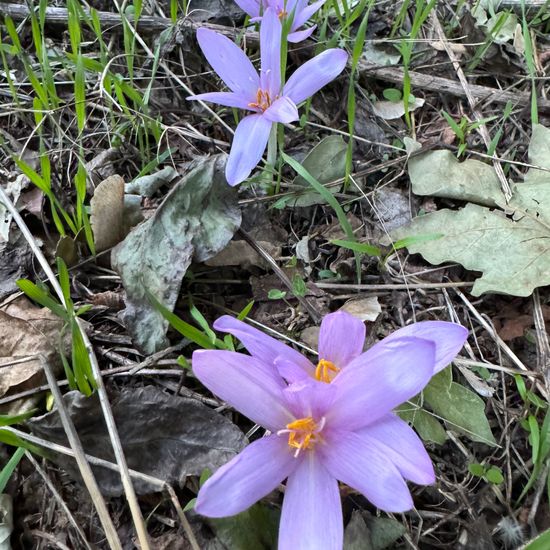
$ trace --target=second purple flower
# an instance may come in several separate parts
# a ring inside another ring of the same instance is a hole
[[[197,38],[202,51],[209,63],[231,91],[206,93],[187,97],[247,110],[254,113],[243,118],[237,126],[226,168],[226,177],[229,185],[234,186],[244,181],[259,162],[265,150],[273,123],[288,123],[299,119],[297,106],[339,75],[345,67],[349,55],[342,49],[329,49],[313,58],[297,69],[283,87],[281,80],[281,41],[282,27],[278,16],[272,8],[268,8],[263,15],[260,33],[261,66],[259,75],[248,58],[229,38],[203,27],[197,31]]]

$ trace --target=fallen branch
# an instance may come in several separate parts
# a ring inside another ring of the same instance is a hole
[[[483,86],[470,84],[469,89],[476,102],[482,102],[504,104],[508,102],[523,107],[529,107],[531,102],[531,95],[527,92],[501,90]],[[465,91],[459,82],[454,80],[413,71],[409,71],[411,83],[414,87],[419,89],[451,95],[457,97],[466,98]],[[387,82],[401,84],[404,79],[404,70],[399,67],[383,67],[360,60],[358,66],[359,73],[366,77],[374,78]],[[156,16],[141,16],[137,23],[129,19],[130,23],[135,24],[137,30],[144,33],[159,33],[174,25],[170,19]],[[203,22],[198,23],[189,19],[184,19],[177,22],[181,28],[193,31],[200,27],[207,27],[234,39],[240,31],[230,27]],[[26,5],[12,4],[0,2],[0,17],[10,16],[14,21],[20,22],[29,17],[30,11]],[[113,12],[98,11],[97,15],[102,26],[106,32],[118,32],[122,30],[122,20],[120,14]],[[46,22],[51,25],[60,25],[67,26],[68,18],[68,13],[66,8],[46,7]],[[550,99],[538,98],[538,107],[540,112],[550,113]],[[247,31],[245,35],[247,42],[253,46],[258,45],[259,37],[257,32]],[[528,5],[533,6],[536,2],[532,2]]]

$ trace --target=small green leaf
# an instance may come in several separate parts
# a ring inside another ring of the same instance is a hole
[[[496,441],[493,436],[485,412],[485,405],[482,399],[476,394],[458,383],[452,382],[448,388],[445,387],[447,383],[442,377],[446,370],[450,373],[450,369],[446,369],[433,378],[423,392],[424,400],[434,412],[438,416],[448,423],[451,429],[459,430],[472,440],[481,442],[490,445],[495,445]]]
[[[487,481],[496,485],[503,483],[504,479],[503,475],[500,469],[496,467],[492,466],[494,467],[489,468],[485,474]]]
[[[358,253],[362,254],[366,254],[370,256],[380,257],[383,254],[380,248],[370,244],[366,243],[361,243],[352,241],[338,240],[339,239],[330,241],[332,245],[333,244],[341,247],[346,248]]]
[[[273,300],[277,300],[282,299],[286,297],[287,292],[277,289],[270,289],[268,292],[268,299]]]
[[[293,294],[296,296],[302,297],[306,295],[307,289],[306,285],[304,281],[299,274],[295,274],[292,280],[292,284]]]
[[[383,90],[383,97],[387,100],[393,102],[400,102],[402,99],[402,94],[401,90],[394,88],[388,88]]]
[[[191,510],[194,509],[197,499],[198,498],[192,498],[185,506],[183,509],[183,512],[186,512]]]
[[[476,477],[483,477],[485,473],[485,467],[481,464],[477,463],[473,463],[468,465],[468,469],[470,473],[470,474]]]

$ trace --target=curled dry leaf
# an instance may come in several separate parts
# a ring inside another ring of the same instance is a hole
[[[42,355],[57,370],[60,366],[57,347],[60,343],[62,323],[55,315],[45,308],[39,308],[30,303],[25,297],[12,303],[0,312],[0,391],[0,397],[21,392],[35,387],[44,384],[44,374],[37,356]],[[33,408],[40,396],[35,396],[24,401],[18,400],[0,408],[0,414],[16,414],[24,412]],[[22,362],[26,357],[34,357],[34,359]]]
[[[260,267],[263,269],[268,269],[270,264],[261,256],[244,240],[232,240],[226,247],[213,257],[205,261],[205,264],[212,267],[235,266],[239,266],[245,269],[252,267]],[[258,244],[276,260],[280,258],[282,254],[282,247],[267,241],[258,241]]]
[[[96,188],[90,203],[91,213],[90,220],[93,231],[96,250],[100,252],[112,247],[119,243],[124,238],[124,181],[122,177],[118,175],[112,175],[101,182]]]

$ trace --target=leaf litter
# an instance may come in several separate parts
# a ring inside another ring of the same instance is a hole
[[[398,263],[403,254],[390,255],[391,247],[384,251],[387,257],[361,259],[362,287],[355,288],[355,259],[350,251],[333,246],[330,240],[347,238],[327,201],[326,194],[321,194],[299,175],[295,177],[283,168],[275,191],[254,183],[228,195],[223,194],[223,185],[209,187],[211,152],[225,147],[224,141],[230,136],[210,117],[215,115],[230,125],[234,123],[231,110],[215,110],[204,116],[200,110],[182,117],[177,107],[185,104],[179,84],[158,72],[157,61],[147,60],[146,75],[153,74],[146,95],[153,113],[159,112],[164,127],[183,129],[181,135],[170,136],[170,150],[162,153],[162,140],[157,143],[157,149],[146,166],[143,147],[139,153],[132,142],[133,135],[125,134],[126,113],[120,114],[103,96],[97,100],[110,116],[106,121],[107,132],[115,132],[109,138],[109,150],[103,149],[100,141],[93,149],[109,153],[104,164],[97,162],[93,169],[105,177],[120,173],[128,183],[123,187],[118,183],[102,204],[99,191],[92,201],[92,222],[98,250],[107,250],[120,242],[113,254],[113,263],[120,278],[105,270],[105,264],[90,266],[89,257],[80,265],[82,250],[78,235],[67,235],[58,241],[57,251],[53,251],[47,235],[34,223],[32,229],[38,243],[50,257],[63,256],[71,266],[71,293],[75,300],[94,303],[93,296],[107,295],[119,297],[93,307],[82,315],[91,321],[90,335],[104,371],[113,406],[117,407],[120,399],[124,404],[115,418],[120,432],[129,434],[129,446],[125,447],[126,456],[133,461],[143,448],[148,460],[133,462],[131,467],[150,473],[157,466],[153,474],[171,480],[183,502],[195,495],[198,489],[196,477],[207,477],[199,465],[216,468],[244,446],[243,432],[248,430],[252,440],[259,436],[246,420],[228,411],[222,402],[215,412],[194,399],[191,403],[201,406],[189,414],[189,401],[176,395],[180,390],[186,395],[199,396],[195,391],[204,391],[182,366],[186,366],[190,351],[186,339],[175,350],[167,348],[167,355],[150,355],[170,344],[166,321],[149,302],[148,292],[168,309],[202,329],[208,338],[212,338],[211,323],[222,311],[244,312],[251,296],[257,298],[252,310],[246,310],[251,321],[263,322],[267,332],[315,348],[318,332],[299,305],[293,293],[281,285],[277,275],[265,275],[271,264],[254,252],[244,241],[231,240],[240,223],[241,209],[245,228],[293,281],[295,290],[315,298],[315,306],[323,313],[344,306],[366,322],[368,327],[368,346],[392,330],[416,318],[454,319],[472,329],[471,348],[465,349],[454,368],[454,377],[449,369],[436,378],[423,394],[412,400],[400,414],[411,422],[425,441],[432,442],[430,452],[435,459],[440,481],[437,486],[418,490],[415,498],[422,521],[412,514],[396,520],[371,514],[359,495],[347,488],[341,488],[346,504],[346,548],[385,548],[400,547],[403,534],[421,547],[451,547],[458,539],[467,546],[476,543],[497,546],[502,542],[493,515],[499,515],[525,526],[547,527],[544,518],[525,519],[533,502],[515,505],[510,490],[521,486],[525,468],[529,470],[530,444],[538,434],[526,432],[527,415],[541,417],[545,409],[529,382],[523,391],[527,401],[520,401],[515,379],[507,370],[496,375],[490,369],[510,369],[518,364],[509,362],[496,338],[454,301],[453,290],[439,290],[436,284],[463,284],[464,272],[457,266],[431,269],[421,258],[412,256],[403,264]],[[417,247],[436,245],[443,238],[450,238],[448,220],[443,221],[435,233],[422,229],[419,223],[446,208],[456,214],[473,207],[489,217],[521,229],[545,223],[546,203],[538,204],[548,182],[547,172],[532,169],[515,188],[515,197],[509,206],[503,203],[499,182],[492,167],[484,161],[457,161],[452,151],[433,151],[411,155],[408,166],[414,194],[428,198],[421,204],[422,214],[410,226],[406,227],[420,200],[409,195],[402,169],[402,141],[406,143],[408,135],[416,135],[419,141],[429,142],[443,125],[448,134],[450,129],[436,116],[442,96],[414,83],[412,91],[423,106],[414,113],[413,127],[405,127],[402,104],[392,104],[396,118],[386,112],[372,112],[371,100],[385,95],[384,91],[390,86],[401,87],[404,79],[386,81],[392,70],[402,71],[402,59],[395,46],[384,41],[390,34],[389,20],[400,15],[374,5],[374,18],[369,18],[366,40],[361,57],[376,64],[380,73],[359,74],[355,84],[358,107],[355,136],[365,138],[353,148],[352,176],[359,186],[352,186],[346,178],[347,127],[346,113],[342,110],[342,94],[328,89],[303,110],[308,114],[285,135],[284,148],[293,159],[305,159],[302,163],[309,173],[337,198],[359,242],[378,244],[379,235],[387,231],[399,233],[412,251]],[[516,321],[513,312],[501,317],[499,312],[515,304],[505,296],[494,297],[493,291],[528,296],[530,288],[539,288],[546,281],[544,269],[531,274],[527,282],[505,274],[502,281],[494,276],[497,269],[477,269],[486,265],[480,260],[461,263],[470,270],[484,272],[474,288],[474,294],[484,294],[474,303],[484,317],[490,317],[510,345],[530,370],[537,362],[540,328],[534,329],[533,311],[522,308],[526,314]],[[206,548],[274,548],[280,505],[280,495],[273,493],[257,506],[236,517],[217,520],[197,517],[191,510],[187,513],[200,546]],[[66,398],[76,422],[81,414],[88,423],[80,428],[88,451],[113,460],[95,396],[87,399],[68,392]],[[188,544],[174,525],[173,512],[167,510],[161,497],[145,496],[152,488],[140,485],[141,501],[154,544],[166,544],[177,549]],[[499,45],[490,44],[490,50],[497,49],[500,59],[513,68],[523,67],[521,57],[506,57],[525,54],[519,47],[523,35],[519,30],[522,15],[507,18],[516,25],[505,25],[496,37]],[[442,41],[435,49],[431,40],[429,48],[415,45],[416,67],[414,61],[411,69],[414,79],[419,74],[431,78],[425,68],[432,65],[453,78]],[[174,32],[169,44],[164,44],[168,31],[153,39],[153,45],[162,49],[160,60],[181,46],[185,51],[187,72],[198,75],[205,69],[194,60],[196,46],[182,30]],[[71,537],[62,523],[55,525],[50,518],[58,516],[40,507],[21,506],[19,499],[19,508],[25,510],[25,533],[29,526],[53,533],[70,547]],[[507,468],[506,483],[495,488],[485,480],[468,478],[468,465],[472,460],[483,462],[484,471],[494,471],[492,464]],[[529,161],[540,168],[547,165],[548,145],[543,126],[535,126],[529,152]],[[45,438],[65,443],[55,410],[32,420]],[[129,226],[120,233],[119,226],[127,221],[127,210],[122,211],[120,196],[126,206],[129,197],[124,192],[138,193],[131,196],[133,212],[148,219],[128,234]],[[499,89],[517,83],[503,75],[490,75],[491,69],[482,57],[477,72],[486,71],[484,83],[497,79]],[[149,129],[153,119],[148,114],[142,118],[139,105],[132,113],[131,128],[139,135],[141,124]],[[105,494],[121,494],[120,485],[110,472],[100,474]],[[236,11],[234,3],[215,5],[215,20],[224,23]],[[470,45],[464,46],[454,38],[450,48],[461,54],[461,61],[466,65],[476,53]],[[13,292],[18,270],[13,270],[4,277],[5,270],[0,272],[0,292],[6,280],[7,293]],[[34,200],[31,215],[42,216],[43,225],[51,224],[40,193],[40,201]],[[133,531],[124,511],[117,518],[118,526],[130,542]],[[61,181],[72,171],[61,151],[56,159]],[[152,367],[124,377],[110,377],[113,373],[125,375],[143,356],[147,356],[143,362]],[[481,39],[465,39],[467,43],[490,41],[489,29],[500,16],[480,28]],[[138,441],[160,433],[161,442],[156,456],[154,441],[132,446],[132,436]],[[123,303],[120,280],[127,294],[126,309],[122,324],[116,313]],[[457,18],[459,36],[467,36],[468,11],[463,19]],[[16,267],[22,262],[12,254],[3,262],[2,269]],[[112,66],[118,76],[126,71],[126,55],[123,62],[114,59]],[[202,166],[204,177],[195,173],[194,181],[187,181],[189,161],[200,172]],[[508,459],[494,441],[513,446],[512,458]],[[56,462],[74,478],[77,474],[70,461]],[[445,261],[460,262],[455,241],[447,240],[454,256]],[[444,109],[457,107],[460,117],[465,106],[460,102],[444,102]],[[265,219],[259,222],[249,214],[252,207],[262,211]],[[513,124],[505,125],[513,134],[522,121],[516,112]],[[16,230],[12,223],[10,230],[10,244],[17,251]],[[108,504],[117,512],[122,509],[121,499],[113,498]],[[273,226],[285,229],[284,239],[274,239]],[[211,188],[217,196],[214,206],[205,198]],[[514,244],[521,254],[528,242],[524,239]],[[107,91],[111,74],[105,73],[101,85]],[[473,136],[468,136],[468,151],[478,146]],[[547,300],[545,289],[540,288],[543,313]],[[63,49],[55,47],[56,62],[63,58]],[[199,202],[194,204],[191,189],[198,188]],[[49,472],[56,483],[59,469],[50,467]],[[373,126],[368,133],[363,132],[364,118]],[[490,94],[482,109],[493,110]],[[205,91],[199,79],[191,79],[199,91]],[[190,440],[194,437],[205,445],[197,449]],[[200,8],[195,15],[202,19],[210,17]],[[227,338],[222,344],[230,347],[239,343]],[[172,457],[187,453],[181,465]],[[23,71],[14,69],[17,79],[25,80]],[[471,523],[471,512],[479,515],[480,522]],[[92,165],[95,158],[85,153],[86,164]],[[203,212],[208,219],[206,225],[209,229],[202,231]],[[310,121],[322,122],[326,129],[320,130],[321,125],[309,126]],[[213,220],[224,222],[218,234]],[[72,484],[64,478],[60,485],[64,490]],[[83,520],[91,525],[93,513],[89,512]],[[42,412],[46,411],[46,400],[38,402]],[[132,78],[118,81],[131,87]],[[83,509],[79,502],[70,504],[73,509]],[[342,44],[347,41],[345,28],[340,40]],[[507,141],[507,146],[519,139],[516,135]],[[478,256],[491,254],[480,247]],[[331,26],[338,23],[332,10]],[[22,143],[29,137],[22,134],[17,136]],[[330,129],[338,129],[344,137],[332,133]],[[253,232],[250,227],[264,230],[262,234]],[[292,51],[292,56],[301,56],[304,52]],[[539,57],[544,64],[544,45]],[[165,77],[168,85],[157,86]],[[202,434],[191,433],[194,425]],[[178,206],[172,209],[168,204],[171,200]],[[443,139],[444,143],[453,144],[453,139]],[[14,327],[24,328],[9,318]],[[55,110],[48,110],[50,117],[55,117]],[[32,267],[21,274],[33,274]],[[185,356],[176,357],[183,347]],[[461,232],[458,228],[453,238],[457,239]],[[140,55],[133,57],[137,67]],[[30,476],[29,483],[36,482],[36,477]],[[480,219],[473,217],[471,223],[478,223]],[[32,167],[39,170],[39,163],[35,162]],[[116,373],[116,364],[124,372]],[[410,6],[409,13],[414,16],[415,11]],[[137,178],[137,172],[148,174]],[[437,520],[431,516],[437,509]],[[544,239],[543,232],[535,240]],[[521,457],[519,466],[513,461]],[[62,248],[68,243],[72,250]],[[515,517],[508,518],[511,509]],[[406,18],[404,28],[411,22]],[[176,366],[178,370],[163,369]],[[546,510],[543,498],[542,513]],[[493,535],[487,531],[494,527]],[[282,288],[277,294],[271,291]],[[170,165],[165,165],[169,155]],[[191,135],[184,134],[191,128]],[[86,78],[94,78],[91,72]]]

